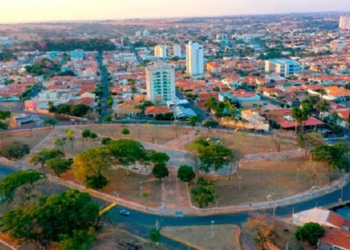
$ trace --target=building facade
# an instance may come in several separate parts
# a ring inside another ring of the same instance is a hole
[[[281,76],[287,76],[296,73],[300,71],[300,64],[297,62],[289,60],[281,59],[272,59],[274,60],[269,60],[265,61],[265,72],[271,72],[279,74]]]
[[[186,65],[187,73],[188,73],[193,76],[199,75],[203,75],[204,73],[204,46],[197,43],[189,42],[186,46]]]
[[[163,45],[158,45],[154,47],[154,56],[160,58],[166,58],[167,56],[167,46]]]
[[[175,99],[175,75],[174,68],[168,64],[160,63],[156,63],[151,65],[146,68],[146,83],[147,99],[153,102],[159,103],[160,102],[166,102]]]
[[[339,28],[341,29],[345,29],[349,30],[350,28],[350,16],[347,16],[343,15],[340,17],[339,24]]]
[[[182,56],[181,45],[179,44],[175,44],[173,47],[173,54],[174,58],[175,56],[181,58]]]

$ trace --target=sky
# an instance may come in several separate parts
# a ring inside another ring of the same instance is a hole
[[[175,17],[194,16],[217,16],[226,15],[249,14],[281,13],[296,12],[342,11],[350,11],[350,0],[244,0],[0,0],[0,23],[15,22],[31,22],[46,21],[69,20],[85,20],[108,19],[143,18]]]

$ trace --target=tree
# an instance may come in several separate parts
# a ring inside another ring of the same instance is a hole
[[[71,142],[71,147],[73,151],[74,145],[74,131],[70,129],[66,130],[65,131],[66,139],[67,137],[70,142]]]
[[[122,133],[124,136],[131,134],[130,133],[129,129],[125,128],[123,128]]]
[[[47,160],[55,158],[63,157],[64,155],[64,154],[61,150],[57,149],[52,149],[44,148],[39,151],[35,152],[32,156],[30,160],[30,163],[37,164],[41,164],[42,169],[43,168]]]
[[[228,165],[234,160],[234,156],[232,151],[229,149],[223,146],[219,145],[211,145],[209,146],[200,148],[199,154],[200,160],[200,169],[205,172],[208,173],[212,169],[215,171],[217,171],[223,167]]]
[[[276,147],[277,152],[280,152],[281,148],[282,141],[281,140],[278,136],[277,138],[273,138],[272,141],[275,145]]]
[[[152,170],[152,173],[156,178],[161,179],[168,176],[169,175],[169,171],[168,168],[167,168],[165,163],[159,163],[155,164],[155,165]]]
[[[45,174],[35,170],[20,170],[22,171],[15,172],[8,175],[0,180],[0,194],[3,200],[10,201],[12,200],[13,195],[17,188],[23,185],[28,184],[32,184],[36,181],[45,177]]]
[[[197,116],[192,116],[189,118],[189,122],[193,129],[194,129],[194,128],[199,120]]]
[[[342,122],[342,118],[341,118],[338,113],[334,112],[333,111],[330,115],[326,116],[325,120],[328,126],[329,125],[331,128],[333,133],[337,135],[342,133],[342,128],[338,125]]]
[[[255,233],[255,240],[257,248],[260,250],[264,249],[264,245],[271,240],[270,239],[270,238],[273,233],[276,226],[276,224],[271,222],[270,218],[265,214],[253,213],[250,217],[245,224],[248,229],[254,233]]]
[[[91,184],[92,181],[95,185],[97,183],[94,189],[99,189],[104,187],[107,183],[105,182],[105,178],[102,173],[107,171],[112,163],[111,152],[108,147],[93,147],[95,148],[88,149],[76,155],[73,161],[72,168],[75,176],[80,179],[85,178],[86,184]],[[95,177],[92,180],[91,177]]]
[[[85,250],[89,248],[89,247],[95,239],[94,232],[90,230],[89,231],[82,229],[78,229],[80,230],[74,230],[72,235],[64,234],[66,235],[61,236],[61,240],[59,241],[57,245],[58,245],[60,249],[71,250]]]
[[[211,128],[215,128],[219,125],[218,122],[214,121],[205,121],[202,125],[207,128],[208,128],[209,131]]]
[[[110,141],[111,141],[113,140],[109,137],[106,137],[102,138],[102,142],[101,140],[102,145],[108,145]]]
[[[79,104],[71,106],[70,112],[69,114],[73,116],[82,117],[86,115],[91,109],[91,107],[87,105],[83,104]]]
[[[54,241],[58,243],[62,240],[66,240],[68,236],[78,237],[78,233],[82,239],[90,240],[90,237],[81,237],[83,234],[78,230],[83,230],[87,232],[95,232],[99,227],[99,208],[97,203],[91,201],[91,196],[87,193],[82,193],[77,190],[71,189],[56,195],[41,198],[38,203],[32,206],[22,207],[8,211],[3,214],[2,223],[4,228],[10,231],[10,236],[23,242],[34,241],[38,243],[42,246],[47,246]]]
[[[50,170],[51,170],[58,176],[63,173],[67,171],[72,163],[70,160],[66,159],[56,158],[52,158],[54,159],[49,159],[46,163],[46,164]]]
[[[350,82],[346,82],[348,83],[345,83],[344,88],[350,90]]]
[[[150,233],[149,236],[150,240],[155,243],[156,243],[157,247],[161,239],[161,235],[159,231],[160,230],[155,229],[157,228],[152,228]]]
[[[91,139],[95,139],[99,136],[95,133],[91,133],[90,136]]]
[[[166,153],[160,152],[153,152],[150,157],[150,160],[155,163],[167,163],[170,159],[170,158]]]
[[[82,135],[83,139],[84,140],[90,137],[91,133],[91,131],[86,129],[82,131]]]
[[[10,118],[12,114],[11,113],[10,111],[4,110],[0,110],[0,129],[5,130],[8,128],[8,124],[2,121],[9,118]]]
[[[112,120],[112,116],[110,115],[106,115],[103,119],[104,122],[111,122]]]
[[[43,123],[45,126],[50,126],[55,127],[56,124],[57,126],[57,121],[55,119],[51,118],[48,118],[44,120]]]
[[[311,222],[304,224],[304,226],[300,227],[298,227],[296,232],[295,235],[296,239],[300,241],[308,241],[312,246],[316,246],[319,238],[323,237],[325,232],[323,227],[317,223]]]
[[[63,151],[65,143],[65,137],[64,139],[62,138],[56,138],[53,143],[55,146]]]
[[[212,109],[216,108],[217,104],[217,100],[213,97],[208,98],[205,102],[204,105],[209,111]]]
[[[192,167],[185,165],[181,165],[177,172],[177,178],[184,182],[190,182],[194,179],[196,175]]]
[[[304,104],[302,108],[295,106],[292,109],[292,118],[296,121],[295,128],[295,133],[297,133],[297,128],[299,127],[302,132],[304,129],[304,125],[305,121],[307,121],[312,110],[311,106],[308,104]]]
[[[28,146],[27,144],[17,141],[13,141],[3,145],[1,148],[0,154],[4,157],[10,159],[19,159],[23,157],[28,154],[29,154],[30,150],[29,144]]]
[[[315,132],[310,132],[312,133],[300,134],[296,137],[296,139],[297,145],[301,148],[303,148],[305,153],[305,156],[307,156],[308,149],[309,150],[311,150],[315,146],[324,144],[324,140],[323,136]]]
[[[209,203],[213,203],[216,197],[214,186],[215,182],[211,180],[208,180],[203,177],[199,177],[197,181],[197,185],[196,186],[191,188],[191,199],[197,203],[200,209],[201,208],[208,207]]]
[[[322,101],[318,101],[320,102],[316,103],[315,107],[318,112],[319,110],[319,115],[320,113],[322,120],[324,117],[324,112],[328,111],[330,108],[330,106],[328,102],[324,100]]]
[[[142,144],[140,142],[129,139],[122,139],[118,140],[113,140],[108,144],[108,148],[109,148],[116,162],[117,163],[125,167],[127,172],[128,175],[129,173],[128,166],[135,163],[137,161],[143,160],[147,160],[148,158],[147,152],[144,148]]]

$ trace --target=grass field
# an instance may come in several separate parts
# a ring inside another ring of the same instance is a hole
[[[226,206],[243,204],[247,204],[251,202],[261,202],[266,201],[266,196],[272,194],[271,200],[275,200],[295,195],[308,190],[313,186],[323,186],[329,184],[329,176],[324,163],[315,163],[311,165],[307,158],[292,158],[287,160],[266,161],[244,162],[236,174],[235,172],[230,181],[227,176],[221,176],[213,179],[216,179],[215,189],[218,196],[218,206]],[[335,170],[332,175],[332,179],[339,178],[339,173]],[[241,189],[239,182],[239,177],[241,177]]]
[[[205,139],[210,138],[217,137],[226,147],[238,150],[243,154],[253,154],[273,152],[277,152],[277,149],[272,137],[266,136],[256,135],[245,133],[239,133],[231,131],[228,133],[223,131],[215,130],[210,131],[206,130],[202,132],[200,137]],[[295,143],[286,141],[282,141],[280,151],[293,150],[297,149]]]
[[[213,250],[219,249],[222,250],[240,250],[240,242],[239,244],[240,231],[239,227],[234,225],[215,225],[214,223],[213,230],[214,234],[212,239],[212,230],[211,225],[203,226],[197,226],[175,227],[162,227],[161,232],[174,238],[181,239],[181,241],[190,243],[191,244],[200,247],[200,249]]]
[[[179,127],[176,128],[172,126],[164,126],[142,125],[132,125],[134,126],[126,125],[101,125],[97,126],[91,125],[87,125],[83,126],[79,126],[80,129],[90,129],[92,132],[103,135],[106,137],[121,138],[127,138],[149,142],[156,144],[163,144],[167,142],[176,139],[176,133],[178,137],[187,132],[191,131],[191,128]],[[125,136],[121,133],[124,128],[127,128],[130,132],[130,134]]]

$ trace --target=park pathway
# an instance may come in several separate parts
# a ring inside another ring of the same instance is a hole
[[[196,136],[196,130],[191,130],[190,132],[183,134],[180,137],[165,143],[162,146],[166,148],[176,149],[180,149],[184,147],[186,145],[192,142]]]
[[[177,173],[174,169],[170,169],[169,176],[163,179],[163,186],[162,184],[163,192],[163,200],[165,203],[165,207],[164,212],[168,214],[174,214],[179,216],[183,216],[183,211],[187,211],[191,205],[187,191],[186,184],[177,179]]]

